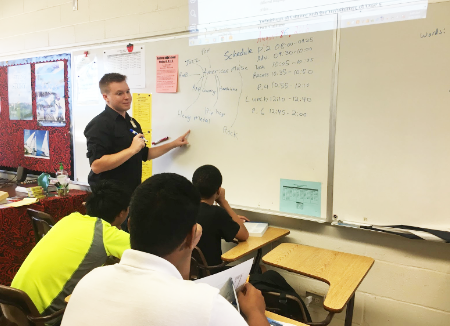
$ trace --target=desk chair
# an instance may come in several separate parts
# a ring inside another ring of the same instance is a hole
[[[41,316],[36,307],[28,295],[23,291],[6,286],[0,284],[0,307],[5,318],[9,321],[19,326],[45,326],[45,323],[57,320],[61,318],[64,312],[65,308],[47,316]]]
[[[211,275],[211,271],[218,270],[224,267],[229,262],[223,262],[219,265],[209,266],[206,261],[205,257],[202,251],[199,247],[195,247],[192,253],[191,260],[190,275],[189,279],[194,280],[202,278]]]
[[[329,325],[334,314],[342,311],[347,304],[346,313],[345,326],[352,326],[352,321],[354,304],[355,292],[374,262],[373,258],[335,251],[290,243],[282,243],[262,258],[263,262],[270,265],[319,280],[328,283],[330,286],[324,302],[324,307],[329,313],[324,321],[315,323],[307,323],[310,325]]]
[[[308,318],[301,302],[297,297],[287,294],[282,297],[280,293],[274,292],[262,292],[266,305],[266,310],[286,317],[297,321],[304,322],[308,322]]]
[[[52,216],[44,212],[28,208],[27,211],[31,219],[35,236],[36,245],[39,242],[43,237],[51,228],[56,223],[52,217]]]

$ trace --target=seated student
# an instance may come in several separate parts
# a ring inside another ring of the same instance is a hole
[[[188,280],[192,250],[196,245],[201,235],[201,227],[196,222],[200,201],[200,196],[191,183],[185,178],[176,174],[165,173],[151,176],[135,190],[130,206],[129,229],[132,249],[125,251],[119,264],[97,268],[84,277],[77,285],[70,299],[62,321],[62,326],[97,325],[113,326],[132,325],[198,326],[215,325],[234,326],[247,325],[244,319],[234,307],[219,294],[219,290],[205,284],[197,284]],[[261,292],[248,283],[242,291],[237,294],[241,310],[246,316],[248,324],[262,326],[269,325],[265,315],[265,304]]]
[[[246,217],[238,216],[232,209],[225,198],[225,189],[221,188],[222,182],[222,176],[219,170],[215,166],[209,165],[205,165],[198,168],[194,173],[192,180],[193,183],[201,195],[201,202],[198,219],[198,223],[203,227],[203,234],[198,245],[202,251],[209,266],[218,265],[222,263],[221,257],[222,253],[221,246],[221,238],[230,243],[235,238],[240,241],[245,241],[250,236],[244,224]],[[221,206],[215,206],[214,202]]]
[[[104,264],[108,256],[114,256],[120,259],[123,252],[130,247],[129,234],[115,227],[120,225],[126,218],[131,195],[114,182],[110,181],[103,181],[92,189],[92,193],[86,203],[87,216],[76,212],[61,219],[36,245],[25,260],[12,282],[11,287],[22,290],[28,294],[42,315],[48,315],[65,307],[65,297],[71,294],[78,281],[91,270]]]

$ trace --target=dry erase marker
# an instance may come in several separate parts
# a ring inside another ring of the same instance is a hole
[[[156,145],[163,142],[168,140],[169,138],[170,137],[165,137],[155,142],[152,142],[152,145]]]
[[[138,135],[139,133],[132,129],[130,129],[130,132],[134,134],[134,135]],[[146,143],[147,141],[143,136],[142,138]]]

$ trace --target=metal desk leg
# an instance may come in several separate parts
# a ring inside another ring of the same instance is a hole
[[[353,312],[354,308],[355,294],[353,294],[349,301],[348,300],[346,311],[345,326],[351,326],[352,324]]]
[[[257,273],[261,260],[262,256],[262,248],[260,248],[259,250],[258,248],[257,254],[254,261],[252,266],[251,269],[250,274],[253,274]]]

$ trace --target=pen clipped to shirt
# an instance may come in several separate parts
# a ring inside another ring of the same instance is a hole
[[[134,135],[138,135],[139,133],[132,129],[130,129],[130,132],[134,134]],[[149,142],[143,137],[142,139],[146,142]]]

